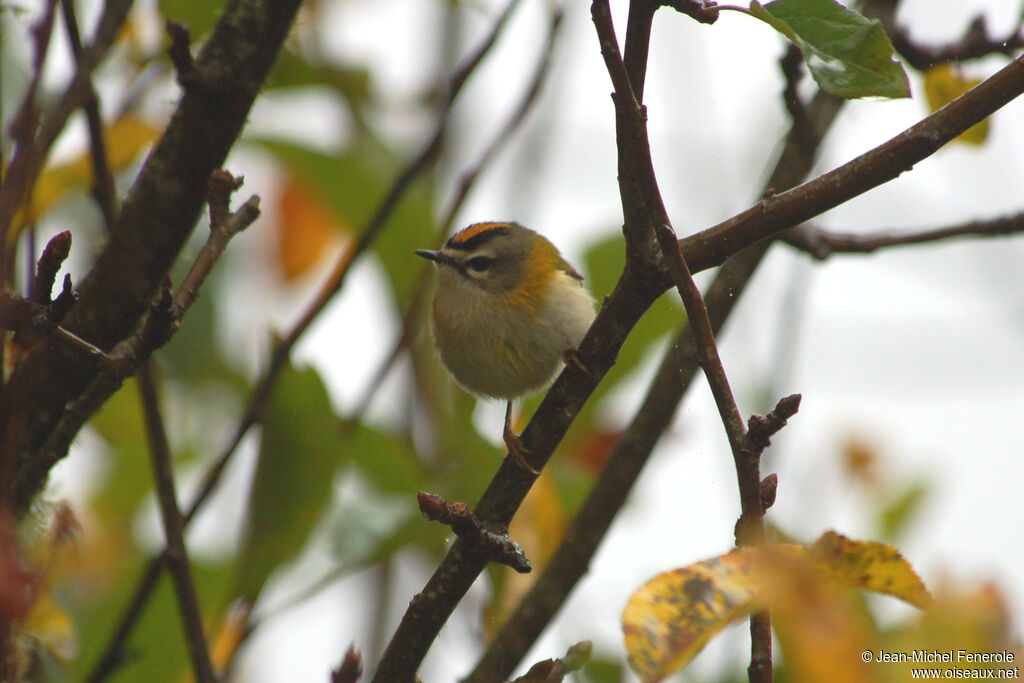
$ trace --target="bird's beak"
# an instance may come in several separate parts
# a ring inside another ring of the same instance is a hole
[[[415,254],[439,264],[446,265],[459,269],[457,262],[452,257],[445,253],[440,251],[422,250],[415,250]]]

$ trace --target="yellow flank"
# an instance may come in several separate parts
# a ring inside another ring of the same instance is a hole
[[[544,238],[533,241],[531,254],[526,259],[518,287],[506,294],[506,301],[516,309],[535,315],[543,308],[551,282],[560,270],[560,257],[556,248]]]
[[[477,235],[488,231],[495,228],[507,226],[507,223],[497,222],[484,222],[471,225],[455,234],[453,237],[453,244],[459,244],[464,243]]]

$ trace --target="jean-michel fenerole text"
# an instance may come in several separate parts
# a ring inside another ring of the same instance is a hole
[[[903,652],[894,652],[879,650],[875,659],[876,662],[946,663],[1009,663],[1015,660],[1015,653],[1005,650],[994,652],[978,652],[963,650],[922,650]]]

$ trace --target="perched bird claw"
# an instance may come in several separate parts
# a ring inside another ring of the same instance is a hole
[[[574,347],[568,347],[563,353],[563,358],[566,365],[572,365],[586,374],[589,374],[589,370],[581,359],[579,350]]]
[[[526,471],[538,477],[542,473],[526,461],[526,456],[532,453],[524,446],[520,437],[511,427],[511,413],[512,403],[510,400],[507,404],[503,434],[503,439],[510,455],[516,464]]]

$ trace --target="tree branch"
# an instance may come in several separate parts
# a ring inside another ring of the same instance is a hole
[[[1019,26],[1009,35],[1003,38],[990,38],[984,15],[979,15],[972,22],[964,36],[958,41],[947,45],[937,46],[926,46],[915,43],[907,30],[899,26],[893,26],[888,32],[896,51],[917,71],[925,71],[939,64],[977,59],[994,54],[1011,56],[1024,46],[1024,30]]]
[[[85,78],[85,100],[82,105],[86,117],[90,142],[90,159],[93,175],[93,194],[102,213],[105,227],[108,231],[114,223],[116,215],[116,200],[114,178],[109,164],[99,107],[99,100],[92,85],[91,76]],[[61,0],[61,6],[72,52],[78,67],[83,65],[84,54],[73,0]]]
[[[195,677],[199,683],[213,683],[217,681],[203,629],[202,619],[184,540],[184,527],[176,493],[169,447],[159,406],[156,382],[151,363],[145,362],[139,370],[139,386],[157,493],[168,551],[167,556]]]
[[[136,333],[119,344],[107,355],[96,349],[102,359],[108,359],[89,386],[74,400],[67,405],[60,419],[38,451],[37,457],[23,465],[17,479],[15,493],[27,502],[44,481],[51,467],[65,455],[74,437],[87,420],[156,350],[168,342],[180,325],[184,315],[197,296],[199,289],[232,237],[250,225],[259,215],[259,198],[253,196],[234,213],[211,225],[211,233],[175,295],[171,297],[169,280],[164,280],[162,295],[152,306],[150,315]],[[216,187],[219,181],[212,180],[211,202],[215,202]],[[213,178],[231,175],[221,170]]]
[[[246,120],[247,113],[274,60],[299,4],[299,0],[241,2],[232,2],[196,60],[195,69],[202,86],[186,90],[161,140],[157,143],[121,207],[107,243],[90,273],[79,286],[80,300],[64,321],[68,330],[104,350],[112,348],[133,331],[193,227],[206,198],[206,184],[212,172],[220,166]],[[8,480],[0,494],[0,503],[11,509],[23,512],[44,481],[51,462],[42,463],[40,449],[48,441],[64,414],[66,405],[76,402],[97,376],[95,368],[65,357],[50,343],[32,353],[14,371],[9,380],[0,430],[11,437],[0,443],[0,462],[22,463],[33,471],[16,493]],[[82,102],[89,70],[98,60],[97,50],[87,50],[71,88],[37,133],[35,148],[41,148],[61,129],[72,104]],[[114,0],[106,5],[99,36],[114,35],[105,18],[128,1]],[[42,163],[39,153],[24,157]],[[0,200],[9,188],[5,182]]]
[[[915,245],[963,237],[994,237],[1018,234],[1024,231],[1024,212],[1007,216],[918,231],[887,229],[865,233],[838,232],[808,224],[799,226],[783,234],[780,239],[795,248],[807,253],[816,259],[823,260],[838,254],[868,254],[884,248]]]

